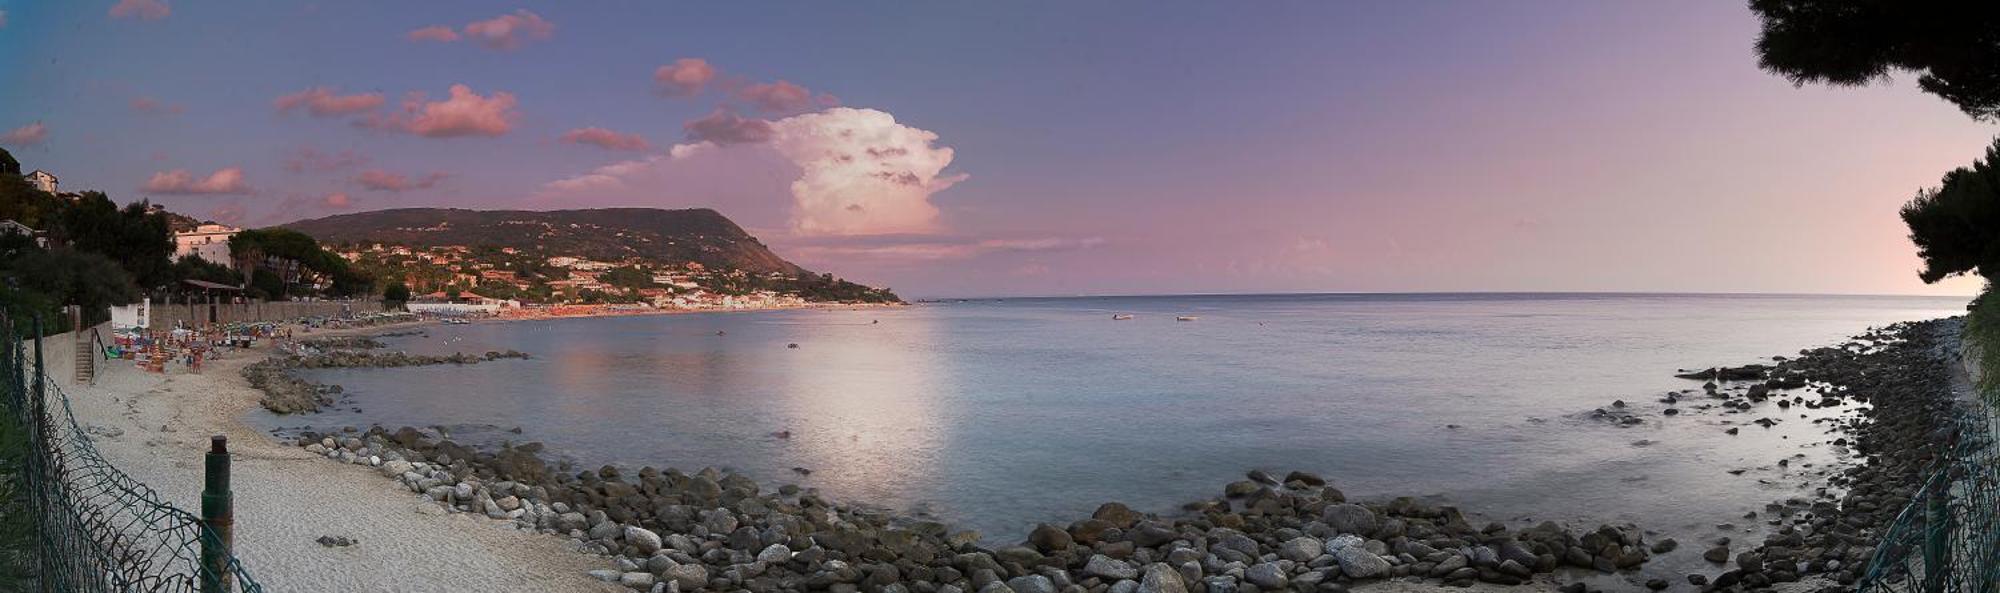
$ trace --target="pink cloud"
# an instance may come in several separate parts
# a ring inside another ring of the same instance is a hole
[[[463,29],[463,33],[466,38],[478,41],[490,48],[505,50],[514,49],[526,41],[546,39],[552,35],[554,25],[531,11],[521,9],[512,14],[503,15],[490,19],[467,24]]]
[[[887,112],[839,107],[772,121],[744,118],[722,109],[685,125],[691,142],[674,146],[667,154],[626,161],[546,183],[537,197],[551,203],[570,203],[576,200],[643,200],[685,195],[685,188],[720,178],[735,180],[789,178],[791,232],[794,237],[906,235],[932,235],[948,230],[932,197],[967,179],[967,175],[947,171],[956,156],[953,148],[938,145],[938,134],[898,122]],[[908,259],[926,257],[965,257],[964,253],[1044,250],[1064,247],[1059,241],[1005,239],[967,245],[897,245],[876,250]],[[752,198],[771,193],[764,186]]]
[[[404,132],[427,137],[451,137],[476,135],[497,136],[507,133],[518,115],[515,111],[516,99],[512,93],[496,92],[489,97],[481,96],[463,83],[450,86],[450,97],[442,101],[426,101],[421,93],[412,96],[404,101],[401,112],[384,117],[378,114],[356,123],[364,127]]]
[[[655,71],[654,78],[666,95],[684,97],[698,94],[716,75],[716,71],[706,60],[699,58],[681,58],[670,64],[661,66]]]
[[[155,173],[142,187],[142,191],[163,194],[212,195],[223,194],[242,194],[251,193],[251,189],[246,185],[244,173],[240,168],[230,167],[217,170],[206,178],[198,179],[186,169],[177,169]]]
[[[370,169],[361,172],[354,180],[364,188],[371,191],[394,192],[416,189],[428,189],[433,187],[447,176],[442,172],[434,172],[413,180],[403,175],[382,170]]]
[[[336,154],[328,154],[307,146],[298,150],[287,158],[284,164],[285,169],[292,173],[317,172],[327,172],[341,170],[365,164],[368,159],[349,150],[344,150]]]
[[[0,28],[4,28],[7,23],[7,14],[5,10],[0,10]]]
[[[334,192],[326,195],[321,199],[321,203],[325,206],[331,208],[342,209],[350,207],[353,204],[350,198],[345,192]]]
[[[708,115],[688,122],[683,126],[690,143],[709,142],[720,145],[751,143],[761,143],[770,140],[774,131],[771,122],[760,119],[744,118],[720,108]]]
[[[452,42],[459,40],[461,36],[448,26],[436,25],[413,30],[406,34],[406,38],[411,41]]]
[[[39,144],[47,140],[48,134],[47,126],[41,122],[36,122],[15,129],[0,135],[0,144],[19,146],[26,146]]]
[[[184,108],[179,105],[169,105],[152,98],[142,96],[130,100],[130,106],[135,112],[154,115],[178,115],[184,112]]]
[[[997,253],[1035,253],[1073,251],[1098,248],[1108,243],[1103,237],[975,238],[912,234],[908,235],[843,236],[804,238],[801,244],[788,247],[788,251],[798,254],[802,258],[825,260],[864,258],[891,260],[917,260],[924,261],[969,259]]]
[[[737,98],[747,102],[762,111],[772,113],[793,112],[803,110],[813,106],[814,98],[809,89],[783,80],[774,82],[749,85],[737,91]]]
[[[561,141],[574,144],[589,144],[612,150],[637,151],[651,150],[651,144],[638,134],[628,134],[597,127],[590,127],[571,130],[560,137]]]
[[[109,10],[109,15],[114,18],[137,18],[145,20],[156,20],[168,17],[172,9],[162,0],[121,0]]]
[[[379,93],[365,93],[349,95],[339,95],[332,89],[325,87],[316,87],[280,97],[274,101],[274,105],[279,112],[287,112],[303,106],[311,115],[323,117],[347,115],[376,109],[384,103],[384,97]]]

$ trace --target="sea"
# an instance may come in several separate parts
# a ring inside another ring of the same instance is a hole
[[[462,441],[539,441],[583,470],[604,465],[734,469],[768,484],[797,483],[842,502],[883,507],[981,531],[991,545],[1015,544],[1039,521],[1065,525],[1110,500],[1168,515],[1254,470],[1313,472],[1359,500],[1411,496],[1519,527],[1550,520],[1582,527],[1626,521],[1683,543],[1689,561],[1699,563],[1699,542],[1727,536],[1747,542],[1767,526],[1747,514],[1775,501],[1812,495],[1819,476],[1844,456],[1820,419],[1855,413],[1850,407],[1726,414],[1683,401],[1681,415],[1662,415],[1666,394],[1701,388],[1675,371],[1765,362],[1896,322],[1961,315],[1969,299],[1889,296],[1477,293],[1019,298],[948,301],[889,308],[829,309],[486,322],[428,327],[422,334],[388,338],[389,347],[419,354],[518,349],[534,357],[473,365],[313,371],[308,378],[345,387],[341,407],[309,417],[258,416],[252,420],[274,430],[368,426],[451,426]],[[1625,428],[1592,416],[1620,399],[1645,422]],[[1747,422],[1763,415],[1782,420],[1770,429]]]

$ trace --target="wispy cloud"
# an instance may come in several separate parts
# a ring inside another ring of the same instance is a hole
[[[611,150],[628,151],[647,151],[652,149],[652,145],[642,137],[636,134],[622,133],[600,127],[589,127],[571,130],[560,137],[561,141],[573,144],[588,144]]]
[[[808,88],[783,80],[773,82],[747,85],[737,90],[735,94],[738,99],[765,113],[794,113],[816,107],[831,107],[838,104],[838,99],[828,94],[814,95]]]
[[[482,96],[464,84],[453,84],[449,90],[449,97],[440,101],[427,101],[422,93],[413,94],[403,102],[402,111],[387,115],[375,114],[356,123],[361,126],[376,129],[395,131],[436,138],[468,136],[499,136],[508,133],[517,117],[515,95],[505,92],[496,92],[489,96]]]
[[[326,87],[315,87],[276,98],[273,106],[282,114],[302,107],[311,115],[321,117],[336,117],[374,110],[384,104],[385,100],[381,93],[362,93],[347,95],[339,95],[336,90]]]
[[[672,63],[658,67],[654,74],[654,78],[664,95],[684,97],[698,94],[716,77],[716,70],[706,60],[699,58],[681,58]]]
[[[158,20],[169,16],[171,12],[170,6],[163,0],[121,0],[109,9],[108,14],[113,18],[136,18],[144,20]]]
[[[167,104],[150,97],[141,96],[133,98],[130,102],[130,107],[136,112],[151,115],[179,115],[185,111],[183,106]]]
[[[48,128],[43,122],[36,122],[14,129],[0,135],[0,144],[10,145],[19,147],[36,145],[45,142],[48,137]]]
[[[434,25],[412,30],[404,35],[409,41],[449,43],[464,40],[477,42],[491,49],[502,50],[513,50],[530,41],[544,40],[552,36],[555,25],[532,11],[521,9],[512,13],[469,23],[457,30],[445,25]]]
[[[745,143],[760,143],[769,141],[775,133],[772,123],[766,120],[742,117],[722,109],[717,109],[708,115],[685,123],[683,127],[689,144],[706,142],[721,145]]]
[[[460,40],[460,35],[450,27],[440,25],[425,27],[411,31],[406,34],[407,39],[413,41],[448,42],[452,42]]]
[[[1100,237],[1026,237],[1004,238],[944,237],[929,235],[891,235],[868,237],[838,237],[803,240],[786,248],[803,258],[819,260],[857,258],[909,261],[961,260],[999,253],[1057,252],[1090,249],[1104,245],[1108,242]]]
[[[404,175],[376,169],[362,171],[354,181],[369,191],[392,192],[432,188],[448,176],[443,172],[432,172],[417,178],[411,178]]]
[[[164,194],[196,195],[246,194],[252,191],[247,184],[242,168],[230,167],[217,170],[205,178],[199,178],[185,169],[177,169],[155,173],[141,188],[145,192]]]

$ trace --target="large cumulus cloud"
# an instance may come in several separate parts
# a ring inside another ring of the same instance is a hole
[[[965,178],[964,174],[946,173],[954,158],[953,148],[937,145],[939,134],[899,122],[891,114],[877,110],[839,107],[775,120],[749,119],[720,110],[686,125],[689,142],[672,147],[667,154],[613,163],[579,175],[550,182],[542,187],[541,197],[568,204],[583,201],[644,202],[650,196],[678,195],[691,185],[738,185],[746,194],[776,185],[791,196],[786,222],[795,235],[826,237],[937,233],[944,229],[933,196]],[[784,171],[784,185],[771,183],[775,171]],[[790,166],[774,170],[773,161]]]
[[[890,113],[870,109],[834,108],[775,121],[772,146],[802,169],[801,177],[790,184],[794,205],[792,226],[801,235],[854,235],[937,232],[939,209],[931,201],[931,196],[966,178],[963,174],[944,174],[954,157],[953,148],[933,145],[940,136],[930,131],[898,123]]]

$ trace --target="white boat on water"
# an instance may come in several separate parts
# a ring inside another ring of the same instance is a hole
[[[1130,320],[1134,318],[1134,316],[1130,314],[1114,314],[1112,317],[1113,320],[1121,321],[1124,320]]]
[[[1177,321],[1188,322],[1197,320],[1200,317],[1196,316],[1189,316],[1185,315],[1183,316],[1177,316],[1176,319]]]

